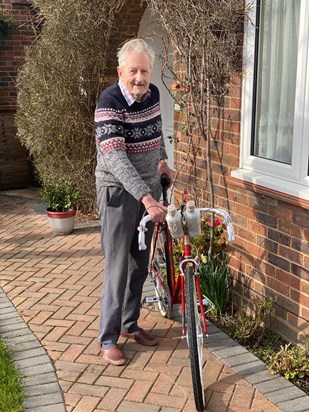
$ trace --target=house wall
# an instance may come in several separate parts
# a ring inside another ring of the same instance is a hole
[[[212,144],[212,164],[215,194],[215,206],[228,210],[232,216],[236,239],[234,243],[229,245],[231,274],[233,285],[233,301],[240,305],[250,302],[253,296],[272,297],[274,304],[275,314],[271,321],[271,327],[289,341],[304,343],[303,332],[309,333],[309,241],[309,203],[283,194],[274,192],[230,177],[232,170],[239,167],[241,106],[241,78],[232,81],[233,86],[225,99],[224,107],[219,116],[219,111],[213,108],[212,124],[215,140]],[[182,134],[179,122],[179,113],[175,115],[175,130],[179,130],[177,136],[179,141],[175,143],[175,169],[179,172],[177,182],[176,198],[180,201],[182,191],[186,188],[199,205],[208,206],[210,201],[209,193],[206,182],[206,154],[205,143],[196,137],[194,145],[197,152],[193,166],[193,156],[188,139]]]
[[[28,158],[28,153],[21,145],[16,136],[15,118],[16,106],[16,84],[18,72],[24,61],[25,52],[25,48],[31,44],[34,38],[34,32],[29,24],[30,18],[29,3],[24,0],[14,1],[6,0],[2,0],[1,4],[1,8],[7,11],[13,22],[13,27],[10,31],[8,36],[0,47],[0,148],[0,190],[25,187],[34,184],[33,170],[32,165]]]

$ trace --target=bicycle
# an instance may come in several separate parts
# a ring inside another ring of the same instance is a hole
[[[170,318],[174,304],[180,304],[182,317],[182,337],[187,339],[188,344],[193,388],[196,409],[200,412],[205,410],[205,404],[203,380],[203,357],[204,337],[207,337],[207,327],[206,316],[209,311],[213,309],[214,305],[208,297],[202,295],[199,276],[199,256],[192,257],[192,247],[189,235],[184,232],[183,239],[183,254],[179,264],[179,268],[176,272],[173,257],[173,239],[166,220],[162,223],[157,223],[154,232],[148,272],[149,281],[153,284],[156,297],[145,297],[145,303],[157,303],[162,316]],[[229,214],[224,209],[210,208],[199,208],[199,213],[208,212],[222,216],[228,232],[228,241],[234,240],[234,231]],[[139,226],[139,246],[140,250],[146,249],[144,239],[147,223],[150,219],[150,215],[144,215]],[[163,196],[163,205],[168,207],[167,192],[169,181],[167,175],[162,175],[161,181]],[[180,209],[183,217],[184,204]]]

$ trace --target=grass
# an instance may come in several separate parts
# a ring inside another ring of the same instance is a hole
[[[13,361],[11,352],[4,342],[0,336],[0,412],[24,412],[24,396],[22,388],[21,378],[19,373],[15,366]]]

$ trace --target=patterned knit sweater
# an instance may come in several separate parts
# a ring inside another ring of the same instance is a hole
[[[140,102],[135,101],[130,107],[123,95],[117,81],[101,93],[95,113],[95,124],[97,153],[96,182],[97,186],[114,186],[123,188],[139,200],[147,193],[151,193],[156,198],[160,190],[157,167],[160,160],[167,158],[162,135],[162,125],[159,101],[159,89],[150,83],[150,94],[144,101]]]

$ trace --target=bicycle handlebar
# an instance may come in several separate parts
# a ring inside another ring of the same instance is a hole
[[[224,224],[226,224],[228,236],[228,242],[231,242],[235,240],[235,238],[234,229],[232,224],[232,220],[228,212],[222,209],[212,208],[197,208],[197,209],[200,213],[202,212],[206,212],[215,213],[222,216],[224,219]],[[146,250],[147,248],[146,244],[145,243],[145,233],[148,229],[146,227],[147,222],[151,221],[150,215],[145,215],[140,222],[138,229],[139,233],[138,238],[139,250]]]
[[[150,215],[145,215],[140,222],[139,226],[138,227],[139,234],[138,237],[139,250],[146,250],[147,248],[146,244],[145,243],[145,233],[148,229],[146,227],[147,221],[148,223],[151,219]]]

